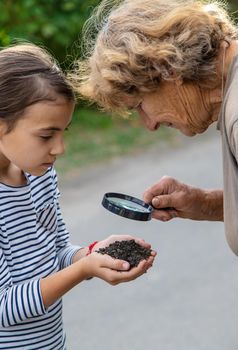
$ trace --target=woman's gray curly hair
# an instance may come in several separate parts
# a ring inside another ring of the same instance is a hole
[[[115,1],[103,0],[85,26],[84,39],[86,43],[86,53],[84,59],[78,62],[75,73],[70,76],[74,81],[74,85],[80,96],[95,102],[105,110],[110,111],[122,112],[127,106],[126,101],[131,101],[140,95],[158,89],[161,81],[170,81],[178,79],[190,82],[195,82],[204,87],[213,87],[217,80],[216,65],[220,45],[223,40],[228,42],[238,37],[238,31],[223,4],[215,2],[211,3],[191,0],[133,0]]]

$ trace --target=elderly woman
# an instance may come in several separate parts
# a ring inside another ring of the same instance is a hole
[[[95,39],[87,45],[90,49],[83,62],[80,62],[77,74],[77,89],[82,96],[96,103],[105,110],[124,114],[133,109],[137,111],[146,128],[152,131],[156,130],[162,125],[175,128],[188,136],[203,133],[212,123],[216,123],[222,137],[224,173],[224,190],[205,190],[189,186],[169,177],[165,177],[145,192],[144,199],[158,209],[154,214],[155,218],[166,221],[175,217],[188,218],[195,220],[224,220],[226,233],[231,248],[238,256],[238,113],[238,30],[222,5],[215,3],[206,3],[194,0],[126,0],[110,2],[104,0],[86,26],[86,40]],[[94,31],[90,34],[89,28],[99,28],[98,34]]]

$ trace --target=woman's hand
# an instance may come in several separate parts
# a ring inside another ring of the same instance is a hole
[[[168,221],[175,217],[186,218],[196,220],[223,221],[223,190],[205,190],[187,185],[171,177],[165,176],[156,184],[146,190],[143,197],[145,202],[152,204],[156,210],[153,213],[153,218],[163,221]]]

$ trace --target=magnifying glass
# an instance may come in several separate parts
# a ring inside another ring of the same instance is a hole
[[[109,192],[104,195],[102,202],[103,207],[113,213],[121,216],[127,218],[135,220],[143,221],[147,221],[151,220],[152,213],[154,209],[152,206],[137,198],[125,194]]]

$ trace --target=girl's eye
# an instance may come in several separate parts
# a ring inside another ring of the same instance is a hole
[[[46,136],[40,136],[41,139],[47,140],[53,137],[51,136],[53,135],[48,135]]]

